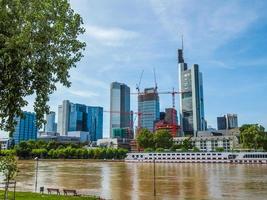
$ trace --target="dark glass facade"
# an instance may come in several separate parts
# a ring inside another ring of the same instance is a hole
[[[28,112],[24,112],[24,118],[17,117],[16,119],[17,123],[13,137],[15,144],[19,144],[21,141],[36,140],[37,136],[37,131],[36,118],[36,114],[34,113]]]

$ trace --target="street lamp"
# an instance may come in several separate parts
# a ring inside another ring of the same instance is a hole
[[[37,180],[38,176],[38,163],[39,159],[40,158],[36,157],[34,159],[36,162],[35,175],[35,192],[37,192],[37,182],[38,178]]]
[[[154,190],[153,195],[154,193],[154,198],[156,198],[156,178],[155,163],[155,155],[157,154],[153,153],[153,171],[154,175],[153,173],[153,179],[154,187],[153,188]]]

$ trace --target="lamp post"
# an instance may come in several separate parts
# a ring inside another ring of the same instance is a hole
[[[153,178],[154,188],[153,186],[154,192],[153,190],[154,200],[156,197],[156,178],[155,163],[155,153],[152,155],[154,155],[153,158]]]
[[[40,158],[36,157],[34,159],[36,162],[35,175],[35,192],[37,192],[37,187],[38,173],[38,163],[39,159]]]

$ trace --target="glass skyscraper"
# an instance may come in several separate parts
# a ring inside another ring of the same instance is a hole
[[[92,141],[96,141],[97,139],[101,139],[103,136],[103,108],[101,107],[88,106],[81,104],[76,104],[72,103],[67,100],[64,100],[62,106],[61,104],[58,108],[58,132],[62,135],[68,135],[69,130],[70,131],[74,131],[89,132],[91,142]]]
[[[114,133],[117,132],[121,132],[120,128],[121,129],[132,129],[131,119],[130,102],[130,88],[125,84],[116,82],[112,82],[111,84],[110,91],[110,137],[113,138],[118,136]]]
[[[179,113],[180,117],[180,123],[181,127],[182,135],[192,135],[196,136],[197,131],[201,131],[205,130],[206,122],[204,116],[204,108],[203,85],[202,74],[199,70],[199,66],[196,64],[193,65],[191,69],[188,69],[187,63],[184,62],[183,53],[183,49],[178,49],[178,57],[179,79],[179,91],[184,92],[180,96],[180,109]]]
[[[37,128],[36,119],[36,115],[35,113],[27,112],[23,112],[24,116],[24,118],[16,117],[17,124],[15,128],[15,131],[13,135],[14,141],[15,144],[19,144],[21,141],[36,140],[37,136]]]
[[[150,130],[150,131],[154,131],[154,125],[156,121],[160,119],[160,114],[159,97],[156,88],[146,88],[145,90],[144,88],[144,93],[139,94],[138,97],[138,113],[140,113],[139,118],[140,116],[140,124],[141,128],[146,128]]]
[[[51,111],[50,113],[46,115],[46,121],[45,128],[45,132],[56,132],[57,130],[57,124],[55,122],[55,112],[53,112]]]

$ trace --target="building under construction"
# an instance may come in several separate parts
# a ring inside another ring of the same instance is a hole
[[[150,130],[150,131],[154,131],[154,126],[156,121],[160,119],[160,110],[159,97],[156,86],[155,88],[151,87],[153,88],[148,88],[144,89],[144,92],[139,94],[138,97],[138,112],[143,114],[140,117],[140,127],[138,128],[146,128]]]
[[[179,136],[180,126],[178,126],[178,122],[177,113],[176,109],[172,108],[167,108],[164,110],[166,111],[161,114],[161,117],[159,121],[155,123],[155,130],[159,130],[163,129],[165,130],[169,130],[173,137],[175,137]]]

